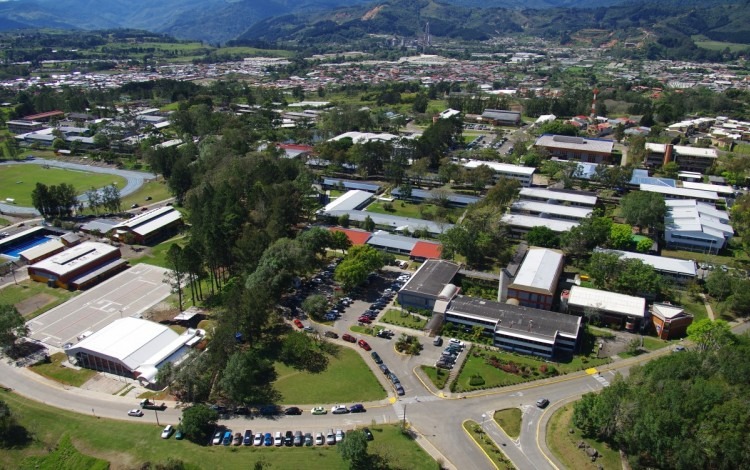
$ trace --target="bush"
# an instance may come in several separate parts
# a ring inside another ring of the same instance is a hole
[[[485,381],[481,375],[478,374],[472,375],[469,380],[469,385],[472,386],[481,386],[485,384]]]

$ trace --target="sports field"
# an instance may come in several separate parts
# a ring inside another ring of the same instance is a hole
[[[41,165],[16,164],[0,166],[0,202],[10,198],[14,199],[17,205],[31,207],[32,203],[31,194],[38,181],[47,185],[58,185],[62,183],[73,184],[78,194],[82,194],[91,187],[101,188],[114,182],[120,190],[126,185],[126,179],[119,176],[108,174],[95,173],[51,167],[45,168]]]

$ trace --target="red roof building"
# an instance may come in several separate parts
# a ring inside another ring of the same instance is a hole
[[[429,259],[440,259],[442,250],[442,245],[438,243],[423,241],[418,241],[410,253],[410,258],[415,259],[420,259],[424,260]]]
[[[370,232],[359,230],[349,229],[338,227],[331,227],[328,229],[332,232],[342,232],[347,235],[347,236],[351,242],[352,246],[360,245],[364,245],[368,241],[372,234]]]
[[[26,121],[40,121],[44,122],[48,121],[52,118],[57,117],[61,118],[65,116],[63,111],[56,110],[52,111],[36,114],[23,117],[22,119]]]

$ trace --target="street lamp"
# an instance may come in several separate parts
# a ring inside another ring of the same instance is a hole
[[[481,417],[482,418],[481,425],[483,435],[485,433],[485,429],[484,427],[485,421],[487,417],[487,415],[486,414],[482,414]]]

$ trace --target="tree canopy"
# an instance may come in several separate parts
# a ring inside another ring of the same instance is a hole
[[[208,443],[210,435],[216,426],[219,417],[217,412],[202,404],[198,404],[190,407],[183,411],[182,418],[180,426],[187,439],[198,444],[204,445]]]
[[[13,347],[17,340],[28,335],[29,331],[24,319],[13,305],[5,304],[0,304],[0,348],[4,349]]]
[[[623,197],[620,204],[620,208],[622,215],[626,220],[628,224],[634,225],[639,227],[651,227],[658,228],[663,226],[666,213],[666,204],[663,195],[656,193],[644,191],[633,191]]]

